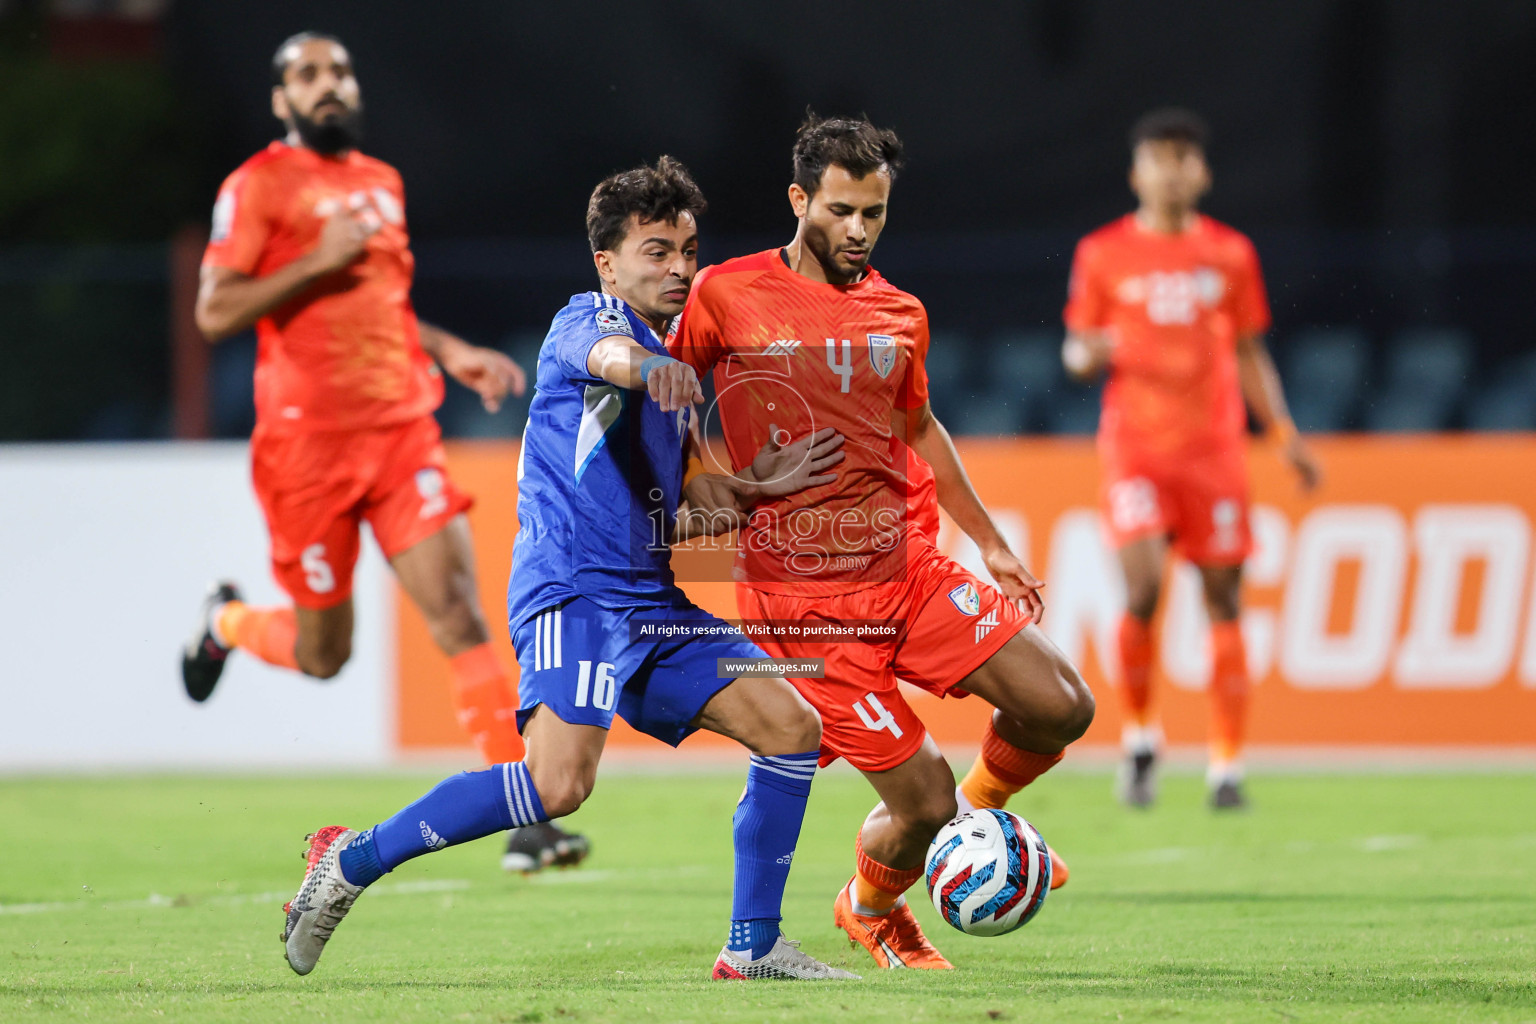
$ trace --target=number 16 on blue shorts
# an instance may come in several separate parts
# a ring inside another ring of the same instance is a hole
[[[695,729],[689,724],[714,695],[734,680],[716,677],[719,658],[748,659],[767,658],[767,654],[738,631],[691,604],[668,608],[649,606],[609,609],[579,597],[544,610],[524,622],[512,635],[520,666],[518,723],[520,731],[536,707],[544,705],[564,722],[610,728],[616,713],[637,730],[675,746]],[[700,624],[702,636],[686,635],[660,641],[634,640],[631,634],[633,620],[656,621],[661,618]]]

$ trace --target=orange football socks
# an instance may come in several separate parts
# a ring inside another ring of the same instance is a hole
[[[297,629],[295,611],[289,607],[252,608],[239,600],[225,603],[217,613],[215,626],[220,638],[230,646],[240,649],[271,665],[298,671],[295,652]]]
[[[998,734],[993,723],[989,721],[980,754],[959,787],[967,800],[976,808],[1001,808],[1014,795],[1060,761],[1065,753],[1042,754],[1024,750],[1009,743]]]
[[[1139,727],[1150,725],[1151,677],[1153,652],[1151,624],[1127,613],[1121,617],[1118,633],[1118,650],[1121,674],[1121,693],[1126,722]]]
[[[1250,687],[1243,636],[1238,622],[1213,623],[1211,630],[1213,671],[1210,687],[1210,696],[1213,720],[1211,750],[1212,766],[1228,766],[1236,762],[1242,752]]]
[[[863,851],[862,831],[856,839],[856,872],[853,883],[853,900],[855,913],[872,912],[876,915],[883,915],[892,909],[905,891],[923,875],[922,865],[906,870],[899,870],[876,862]]]
[[[484,643],[450,658],[454,702],[459,723],[471,737],[484,762],[492,765],[523,760],[524,748],[516,727],[516,708],[505,668],[490,643]]]

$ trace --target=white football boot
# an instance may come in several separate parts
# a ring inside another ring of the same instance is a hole
[[[310,843],[306,856],[308,867],[301,887],[294,899],[284,906],[286,922],[283,938],[287,963],[297,974],[306,975],[312,971],[335,928],[346,915],[364,888],[345,881],[339,863],[339,852],[359,836],[359,832],[340,826],[328,826],[307,837]]]
[[[718,980],[750,980],[773,979],[798,980],[862,980],[859,975],[830,966],[800,951],[798,942],[780,935],[771,951],[758,959],[748,961],[728,948],[723,948],[713,968],[712,977]]]

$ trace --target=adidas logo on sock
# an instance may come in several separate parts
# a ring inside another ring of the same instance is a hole
[[[450,844],[443,840],[423,819],[419,824],[421,835],[424,841],[429,848],[434,850],[443,848]]]

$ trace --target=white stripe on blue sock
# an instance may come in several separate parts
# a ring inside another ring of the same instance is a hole
[[[512,815],[514,825],[528,824],[526,820],[530,815],[529,810],[522,787],[523,777],[517,770],[518,765],[511,765],[509,769],[514,800]]]
[[[510,765],[509,772],[514,803],[512,817],[514,826],[524,826],[547,820],[542,805],[524,762],[517,762]]]
[[[504,794],[510,817],[515,821],[519,816],[514,801],[511,784],[511,763],[503,763],[501,767]]]

